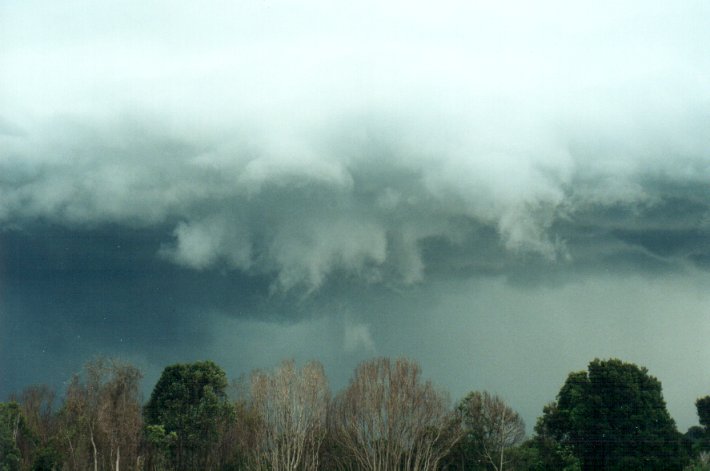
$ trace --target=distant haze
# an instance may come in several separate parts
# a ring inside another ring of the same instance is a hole
[[[488,390],[503,396],[531,427],[571,371],[583,370],[591,359],[616,357],[647,367],[663,384],[666,401],[682,432],[697,422],[693,400],[710,393],[710,58],[710,4],[704,1],[668,2],[443,2],[431,3],[262,0],[186,2],[167,1],[9,0],[0,4],[0,399],[34,382],[59,385],[96,354],[120,356],[144,369],[147,393],[166,364],[212,358],[232,377],[288,359],[323,361],[334,389],[344,386],[357,362],[373,356],[406,356],[421,362],[425,374],[458,399],[471,390]]]

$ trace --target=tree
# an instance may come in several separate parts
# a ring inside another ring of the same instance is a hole
[[[57,433],[57,417],[54,409],[55,395],[54,390],[46,385],[33,385],[24,389],[19,396],[14,398],[19,404],[28,429],[31,433],[33,439],[24,441],[20,446],[23,458],[23,467],[33,469],[34,471],[43,470],[60,469],[62,460],[56,443]]]
[[[492,466],[495,471],[502,471],[510,461],[505,455],[506,450],[522,442],[525,434],[525,425],[519,414],[507,405],[503,399],[496,395],[485,392],[474,391],[465,397],[461,402],[458,408],[465,433],[463,445],[471,449],[478,459],[484,461]]]
[[[361,470],[380,471],[398,469],[412,471],[436,469],[440,460],[460,437],[460,428],[448,406],[448,399],[429,382],[422,382],[420,365],[406,359],[399,359],[393,362],[386,358],[379,358],[359,364],[348,387],[335,398],[330,417],[334,438],[351,459],[350,467]],[[348,463],[342,463],[339,467],[348,467]]]
[[[120,471],[121,459],[129,463],[136,463],[138,458],[137,452],[142,424],[139,385],[142,374],[137,368],[111,359],[105,372],[107,378],[100,388],[97,418],[98,426],[108,440],[109,452],[114,471]]]
[[[695,403],[697,412],[699,419],[699,423],[704,427],[706,431],[710,431],[710,396],[707,396],[697,399]]]
[[[694,426],[690,427],[684,436],[689,445],[692,455],[696,457],[702,452],[706,452],[710,451],[710,396],[705,396],[696,400],[695,404],[699,420],[700,426]]]
[[[144,427],[143,447],[145,454],[144,468],[148,471],[162,471],[168,469],[170,457],[170,450],[177,438],[177,434],[174,432],[167,434],[163,425],[148,425]]]
[[[690,465],[684,468],[684,471],[710,471],[710,452],[702,451],[692,460]]]
[[[92,453],[89,449],[93,435],[90,431],[94,429],[89,426],[91,415],[88,405],[87,392],[78,375],[74,375],[65,393],[64,402],[59,414],[59,430],[58,434],[60,442],[67,451],[66,468],[73,471],[80,471],[88,468]],[[99,462],[96,456],[97,449],[93,448],[95,463]]]
[[[165,368],[153,391],[144,411],[145,420],[148,425],[162,425],[166,434],[175,433],[176,438],[172,448],[172,464],[176,470],[209,469],[217,465],[212,461],[212,451],[219,439],[219,433],[222,424],[233,416],[234,411],[226,396],[227,379],[223,370],[213,362],[207,361],[188,364],[177,364]]]
[[[0,471],[20,471],[21,455],[18,441],[23,433],[26,433],[26,426],[25,419],[18,404],[14,402],[0,403]]]
[[[579,471],[582,467],[570,444],[560,442],[553,430],[557,430],[554,418],[559,417],[557,403],[553,402],[543,407],[543,416],[538,419],[534,428],[535,433],[533,437],[522,445],[522,448],[528,448],[529,461],[524,469],[531,471],[559,470],[564,471]]]
[[[139,382],[142,376],[139,370],[132,366],[113,359],[98,358],[86,364],[81,374],[75,375],[68,386],[59,419],[59,439],[68,449],[67,467],[76,470],[91,469],[95,471],[107,469],[120,471],[121,462],[136,463],[141,424]]]
[[[317,362],[308,363],[301,370],[297,370],[293,361],[285,361],[272,373],[256,372],[252,375],[250,400],[251,406],[258,419],[256,458],[264,468],[274,471],[293,471],[297,470],[312,471],[319,469],[319,453],[326,431],[326,417],[330,394],[327,380],[322,365]]]
[[[643,368],[614,359],[604,361],[596,359],[588,365],[588,371],[571,373],[558,394],[556,403],[546,408],[540,427],[563,448],[570,446],[580,461],[583,470],[628,470],[681,469],[686,459],[681,446],[681,436],[667,410],[662,396],[661,383]]]

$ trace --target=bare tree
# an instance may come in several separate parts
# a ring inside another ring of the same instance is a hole
[[[406,359],[399,359],[393,362],[384,357],[361,363],[356,370],[348,388],[336,397],[331,410],[331,425],[334,438],[351,459],[351,463],[341,463],[341,468],[376,471],[386,471],[397,469],[412,471],[434,470],[443,456],[448,452],[461,435],[453,413],[449,409],[447,396],[435,388],[429,381],[422,382],[419,364]]]
[[[273,471],[317,470],[319,463],[319,451],[326,432],[326,417],[330,394],[327,380],[322,365],[317,362],[308,363],[301,370],[297,370],[293,361],[285,361],[272,373],[256,372],[252,375],[250,397],[251,407],[256,416],[255,427],[257,441],[256,460],[260,465]]]
[[[24,415],[30,428],[37,434],[39,439],[43,442],[47,442],[52,434],[52,422],[54,411],[55,391],[46,385],[34,385],[25,388],[18,397],[10,397],[20,404]]]
[[[46,385],[33,385],[24,389],[18,398],[11,395],[11,399],[19,403],[28,428],[32,433],[35,439],[26,441],[21,448],[23,459],[23,468],[30,468],[38,453],[46,452],[46,448],[50,446],[51,439],[55,436],[57,423],[54,409],[55,393],[53,389]]]
[[[114,471],[120,471],[121,459],[129,463],[129,468],[136,464],[137,458],[138,442],[142,425],[139,385],[142,375],[139,370],[132,366],[111,359],[108,365],[108,374],[104,383],[100,385],[97,418],[97,422],[100,429],[107,438],[109,449],[109,455]]]
[[[94,466],[90,468],[95,470],[98,466],[97,448],[90,450],[89,430],[94,430],[89,424],[91,417],[89,409],[87,390],[78,375],[74,375],[65,393],[64,402],[59,415],[59,434],[61,442],[67,449],[67,462],[64,467],[73,471],[87,470],[93,454],[93,460]]]
[[[136,368],[113,360],[97,359],[86,364],[82,375],[75,375],[67,389],[63,407],[60,414],[59,436],[68,449],[69,461],[67,468],[78,470],[91,469],[94,471],[109,470],[119,471],[123,459],[129,463],[128,468],[137,468],[137,448],[142,424],[139,391],[140,372]]]
[[[509,461],[506,460],[505,451],[523,440],[525,435],[525,425],[520,415],[507,405],[503,399],[496,395],[492,395],[487,392],[474,391],[461,401],[459,408],[464,429],[473,448],[481,458],[491,464],[496,471],[503,471]]]

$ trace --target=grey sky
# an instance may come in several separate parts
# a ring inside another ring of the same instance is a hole
[[[289,357],[323,360],[336,388],[344,384],[357,362],[372,355],[409,355],[456,398],[473,389],[487,389],[505,396],[531,425],[567,376],[595,357],[615,356],[647,366],[663,383],[669,408],[683,429],[695,422],[693,399],[710,392],[708,330],[710,247],[710,59],[710,6],[705,2],[598,2],[572,5],[566,2],[442,2],[434,4],[311,1],[97,2],[67,1],[7,1],[0,5],[0,364],[2,394],[36,381],[62,381],[94,353],[120,354],[144,367],[150,383],[167,363],[209,357],[223,365],[232,377]]]

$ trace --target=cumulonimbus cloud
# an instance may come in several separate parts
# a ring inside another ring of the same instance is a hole
[[[1,99],[7,104],[0,128],[0,225],[10,229],[38,219],[75,227],[114,223],[138,226],[169,225],[174,228],[157,255],[197,271],[218,267],[274,276],[275,287],[317,289],[336,271],[370,281],[393,279],[410,284],[423,278],[427,269],[421,246],[429,239],[445,240],[451,247],[475,236],[463,221],[494,230],[504,253],[530,255],[561,263],[577,256],[569,239],[587,229],[631,230],[651,223],[673,198],[693,206],[702,219],[680,222],[677,230],[709,231],[710,196],[681,194],[683,188],[710,178],[709,90],[697,79],[710,70],[697,38],[677,40],[678,27],[663,22],[664,15],[692,19],[692,9],[646,10],[639,20],[625,7],[609,18],[543,8],[528,20],[504,15],[493,5],[473,7],[450,3],[434,8],[368,11],[353,8],[354,26],[346,26],[345,15],[323,4],[274,3],[221,9],[235,22],[230,26],[216,9],[194,12],[178,6],[174,20],[154,32],[136,25],[116,36],[86,24],[60,13],[65,24],[46,34],[62,40],[36,43],[15,27],[5,33]],[[10,9],[15,18],[34,18],[38,29],[48,18]],[[608,213],[636,214],[636,221],[612,222]],[[638,34],[655,53],[646,57]],[[246,25],[259,21],[269,34]],[[197,14],[198,26],[188,24],[191,14]],[[38,73],[53,80],[38,82]],[[127,11],[144,11],[134,4]]]

